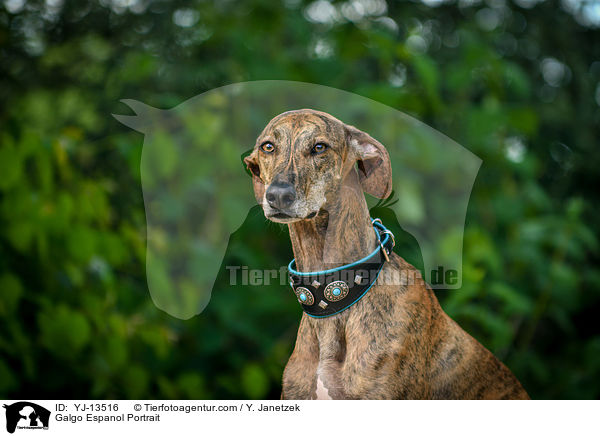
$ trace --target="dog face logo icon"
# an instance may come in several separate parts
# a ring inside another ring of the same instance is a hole
[[[6,410],[6,428],[9,433],[14,433],[15,429],[48,429],[50,416],[51,412],[45,408],[34,403],[22,401],[23,402],[17,402],[11,405],[2,405]]]

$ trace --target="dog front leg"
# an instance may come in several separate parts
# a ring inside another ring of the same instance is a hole
[[[317,388],[315,375],[319,364],[319,347],[317,337],[313,328],[307,320],[307,315],[304,314],[301,320],[297,336],[295,347],[283,373],[283,386],[281,399],[314,399],[314,394]]]

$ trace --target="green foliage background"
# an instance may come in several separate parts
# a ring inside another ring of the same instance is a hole
[[[167,316],[152,305],[145,282],[145,220],[139,169],[143,136],[117,123],[109,113],[125,113],[120,98],[133,98],[166,109],[202,92],[232,82],[269,79],[297,80],[336,87],[369,97],[415,116],[471,150],[484,160],[470,202],[465,231],[463,289],[437,292],[446,312],[512,368],[533,398],[600,398],[600,273],[598,269],[598,193],[600,93],[600,38],[593,15],[586,14],[579,2],[518,0],[400,2],[377,0],[341,2],[286,0],[168,2],[155,0],[37,1],[5,0],[0,13],[0,398],[278,398],[283,367],[291,351],[300,311],[287,287],[276,284],[266,287],[228,286],[228,272],[223,268],[203,315],[184,321]],[[266,221],[258,208],[253,208],[241,229],[232,236],[225,262],[272,269],[292,256],[286,230]]]

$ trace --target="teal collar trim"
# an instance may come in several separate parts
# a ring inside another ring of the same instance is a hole
[[[394,235],[384,226],[379,218],[375,219],[371,218],[371,219],[378,242],[379,246],[371,253],[358,261],[335,268],[320,271],[308,272],[300,272],[294,269],[295,265],[295,257],[288,265],[288,273],[299,276],[309,276],[333,273],[358,266],[370,260],[383,249],[389,243],[390,238],[394,239]],[[389,255],[392,249],[390,248],[386,254]],[[382,232],[385,236],[383,240],[381,236]],[[382,230],[381,233],[378,229]],[[395,243],[395,240],[392,247]]]

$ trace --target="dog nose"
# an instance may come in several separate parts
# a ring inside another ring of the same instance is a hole
[[[291,184],[287,183],[285,184],[272,184],[267,190],[266,195],[266,199],[270,206],[277,209],[283,209],[290,206],[294,202],[296,194],[294,187]]]

